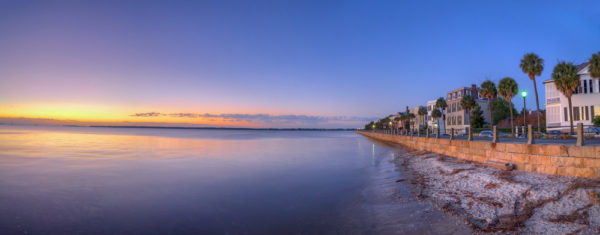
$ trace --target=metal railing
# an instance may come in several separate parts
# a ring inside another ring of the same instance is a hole
[[[582,146],[589,140],[593,144],[600,144],[600,139],[593,134],[586,134],[584,130],[584,124],[577,124],[575,135],[566,135],[562,133],[558,135],[551,135],[547,133],[541,133],[534,131],[536,129],[531,124],[526,127],[518,127],[520,131],[515,131],[516,135],[512,135],[510,127],[501,129],[496,126],[489,128],[472,128],[468,127],[460,130],[451,128],[446,129],[446,133],[439,133],[445,131],[438,128],[428,128],[416,130],[398,129],[389,129],[365,130],[371,132],[394,135],[409,136],[431,138],[436,138],[461,139],[471,141],[485,141],[489,139],[494,143],[505,141],[512,142],[526,142],[529,144],[535,144],[537,140],[546,143],[573,143],[570,141],[575,141],[575,145]]]

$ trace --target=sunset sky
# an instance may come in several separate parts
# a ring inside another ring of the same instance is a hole
[[[418,105],[445,95],[449,90],[474,83],[479,84],[488,78],[496,82],[507,75],[515,78],[521,89],[534,90],[531,81],[519,69],[519,61],[526,52],[535,52],[546,60],[546,67],[538,82],[541,107],[544,99],[543,80],[549,79],[553,67],[560,59],[580,64],[600,50],[600,1],[466,1],[460,4],[454,1],[135,1],[0,1],[0,122],[47,123],[49,119],[57,122],[176,125],[265,127],[359,127],[368,121]],[[533,107],[536,98],[532,95],[528,97],[528,107]]]

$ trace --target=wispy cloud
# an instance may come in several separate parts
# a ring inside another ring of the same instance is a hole
[[[146,113],[136,113],[129,116],[140,117],[152,117],[161,116],[161,114],[157,112],[150,112]]]
[[[322,116],[300,115],[282,115],[260,114],[229,113],[227,114],[195,113],[170,113],[148,112],[146,113],[136,113],[129,116],[138,117],[152,117],[167,116],[177,118],[200,118],[219,119],[230,122],[245,122],[261,124],[296,125],[301,126],[326,124],[328,123],[351,124],[363,123],[377,119],[372,117],[340,116]]]

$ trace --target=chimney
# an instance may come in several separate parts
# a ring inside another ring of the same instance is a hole
[[[477,88],[476,84],[472,84],[471,87],[471,94],[474,99],[477,99],[479,95],[478,96]]]

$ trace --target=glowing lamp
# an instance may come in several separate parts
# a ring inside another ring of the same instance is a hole
[[[521,93],[521,95],[524,99],[527,95],[527,91],[526,90],[522,90]]]

